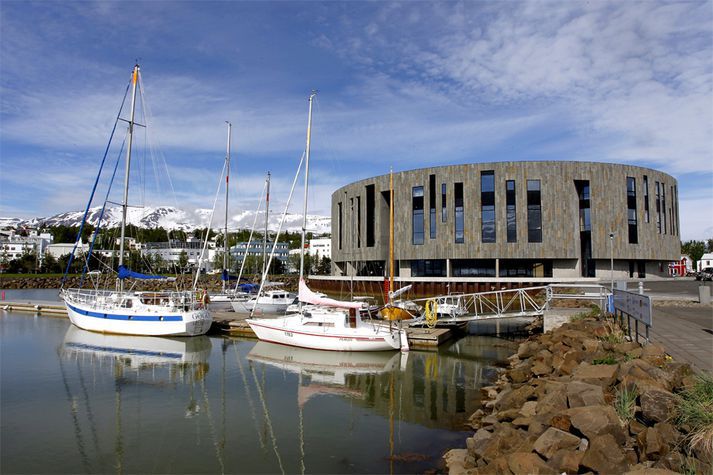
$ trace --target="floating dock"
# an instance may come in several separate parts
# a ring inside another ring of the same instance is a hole
[[[0,304],[0,310],[41,314],[49,316],[62,316],[66,317],[68,316],[66,308],[64,305],[58,303],[46,302],[39,302],[35,303],[27,302],[18,302],[2,301]]]

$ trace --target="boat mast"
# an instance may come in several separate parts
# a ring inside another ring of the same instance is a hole
[[[225,202],[225,219],[224,244],[223,269],[227,271],[229,277],[230,270],[228,266],[229,262],[228,254],[229,250],[228,237],[228,218],[229,220],[228,211],[229,187],[230,163],[231,135],[232,129],[232,125],[229,121],[225,121],[228,125],[227,151],[226,152],[226,179]],[[222,287],[223,293],[225,293],[226,287],[226,281],[225,278],[222,282]]]
[[[266,181],[266,196],[265,219],[265,224],[263,241],[262,262],[262,273],[265,274],[266,273],[267,261],[266,257],[268,230],[269,212],[270,190],[270,181],[271,175],[268,170]]]
[[[389,287],[389,291],[387,295],[388,301],[387,303],[391,304],[391,296],[394,289],[394,198],[393,175],[393,169],[390,169],[390,210],[389,243],[389,268],[390,274]]]
[[[308,181],[311,138],[312,113],[313,99],[316,95],[316,91],[313,90],[309,97],[309,105],[308,120],[306,144],[305,161],[304,195],[303,216],[300,256],[300,281],[304,276],[304,260],[305,244],[307,220]]]
[[[132,75],[132,94],[130,115],[128,133],[126,161],[125,167],[124,188],[124,193],[122,207],[121,238],[120,243],[119,266],[122,266],[124,261],[125,232],[128,204],[128,196],[130,172],[130,166],[132,147],[133,133],[135,113],[136,95],[138,85],[139,65],[135,64]],[[123,280],[119,280],[120,291],[123,291]]]

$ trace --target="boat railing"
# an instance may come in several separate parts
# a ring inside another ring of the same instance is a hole
[[[100,306],[106,308],[129,308],[133,306],[133,302],[138,299],[143,305],[161,306],[186,307],[192,308],[201,306],[200,300],[190,291],[143,292],[126,292],[122,293],[118,291],[102,289],[63,289],[63,295],[64,299],[70,302],[85,304],[95,308]]]

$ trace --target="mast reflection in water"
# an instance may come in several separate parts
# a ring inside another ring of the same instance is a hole
[[[475,409],[480,387],[494,379],[495,369],[512,351],[513,343],[470,336],[440,348],[438,352],[382,353],[349,353],[308,350],[246,340],[210,337],[178,338],[130,337],[90,333],[70,326],[66,320],[34,317],[0,312],[2,442],[1,451],[3,471],[10,473],[401,473],[422,472],[437,465],[444,450],[465,445],[464,423]]]

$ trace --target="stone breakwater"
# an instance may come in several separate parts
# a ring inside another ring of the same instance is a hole
[[[609,473],[661,473],[682,472],[711,473],[711,455],[701,449],[689,449],[684,428],[677,427],[674,418],[679,393],[694,384],[695,378],[689,366],[673,362],[660,346],[651,344],[645,346],[625,340],[621,331],[609,322],[596,319],[587,319],[571,323],[521,343],[516,354],[510,357],[509,369],[503,369],[495,385],[483,388],[482,407],[471,416],[470,423],[476,433],[466,441],[467,449],[452,449],[444,457],[450,474]],[[623,395],[629,394],[631,415],[621,416]]]

